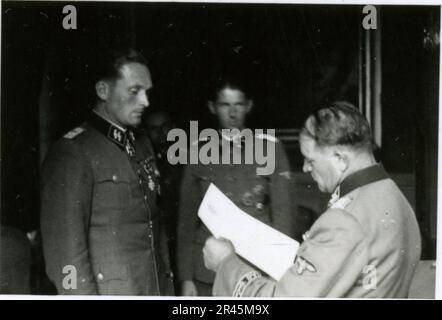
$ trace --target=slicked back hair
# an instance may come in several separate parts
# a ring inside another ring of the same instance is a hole
[[[115,80],[121,78],[120,70],[122,66],[128,63],[137,63],[141,64],[145,66],[149,69],[148,63],[142,54],[134,49],[130,48],[128,49],[116,49],[109,52],[103,55],[97,63],[96,69],[94,73],[94,82],[101,80]]]
[[[90,68],[90,77],[88,80],[88,85],[86,89],[88,108],[91,109],[95,106],[96,101],[99,100],[96,93],[95,86],[97,82],[102,80],[113,81],[117,80],[121,78],[121,67],[128,63],[138,63],[144,65],[150,70],[148,62],[141,53],[131,48],[127,48],[125,49],[113,49],[102,54],[96,54]]]
[[[345,146],[355,150],[362,150],[372,152],[373,148],[371,130],[368,122],[355,106],[348,102],[344,101],[340,101],[332,104],[328,107],[319,109],[307,118],[301,133],[315,140],[316,144],[320,147],[333,146]]]

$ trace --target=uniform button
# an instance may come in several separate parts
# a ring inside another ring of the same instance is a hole
[[[144,200],[147,200],[147,196],[144,196]]]
[[[102,273],[98,273],[97,276],[97,280],[101,280],[100,281],[104,279],[104,277]]]
[[[113,182],[116,183],[118,182],[118,178],[116,174],[115,173],[112,177]]]
[[[261,203],[257,203],[256,206],[256,207],[258,210],[262,210],[264,207],[265,206]]]

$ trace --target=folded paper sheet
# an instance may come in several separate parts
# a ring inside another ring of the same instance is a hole
[[[276,280],[279,280],[284,274],[293,264],[297,251],[299,247],[299,243],[284,234],[254,218],[240,209],[212,183],[209,187],[199,208],[198,215],[212,233],[216,238],[223,237],[230,240],[234,245],[236,253],[256,266]]]

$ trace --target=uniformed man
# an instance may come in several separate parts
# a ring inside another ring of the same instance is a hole
[[[264,144],[273,144],[275,148],[275,171],[269,175],[257,175],[257,163],[251,164],[220,164],[202,164],[188,165],[184,171],[180,195],[180,203],[177,236],[177,254],[178,278],[181,282],[182,289],[181,294],[187,296],[210,296],[215,273],[204,266],[202,249],[206,240],[211,234],[198,217],[197,212],[203,197],[209,185],[213,183],[231,199],[239,207],[252,216],[290,236],[291,230],[293,194],[291,194],[292,184],[290,173],[290,167],[283,147],[279,141],[272,136],[266,135],[258,135],[254,138],[262,140]],[[252,110],[253,102],[237,80],[225,78],[220,78],[214,86],[213,94],[208,103],[209,111],[216,116],[220,129],[244,129],[247,114]],[[240,136],[226,135],[220,132],[220,158],[223,150],[230,150],[231,154],[240,153],[244,160],[245,142]],[[193,142],[204,146],[207,140]]]
[[[145,60],[137,51],[129,50],[124,52],[113,52],[108,59],[104,58],[95,82],[96,102],[87,122],[69,132],[53,145],[44,163],[42,181],[42,200],[41,223],[44,253],[48,274],[60,294],[115,295],[160,295],[167,269],[158,251],[159,243],[160,224],[157,207],[157,199],[160,193],[158,181],[159,173],[156,167],[151,147],[136,140],[132,129],[140,124],[143,112],[149,105],[148,95],[152,85],[151,76]]]
[[[213,294],[221,296],[268,296],[374,298],[407,298],[411,281],[419,260],[421,251],[421,241],[418,227],[414,213],[407,200],[379,163],[373,158],[370,129],[368,123],[354,107],[347,103],[340,102],[318,111],[307,119],[300,137],[300,146],[304,159],[304,171],[309,172],[321,191],[333,193],[328,208],[305,235],[305,240],[299,248],[295,262],[278,283],[246,264],[234,253],[234,249],[229,241],[209,238],[204,249],[207,268],[217,272]]]

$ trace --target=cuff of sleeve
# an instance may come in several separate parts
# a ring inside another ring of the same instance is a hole
[[[240,280],[247,274],[251,272],[256,272],[256,270],[247,264],[242,261],[234,252],[224,259],[224,260],[221,264],[216,274],[215,280],[213,288],[213,296],[233,296],[237,292],[236,288]]]

